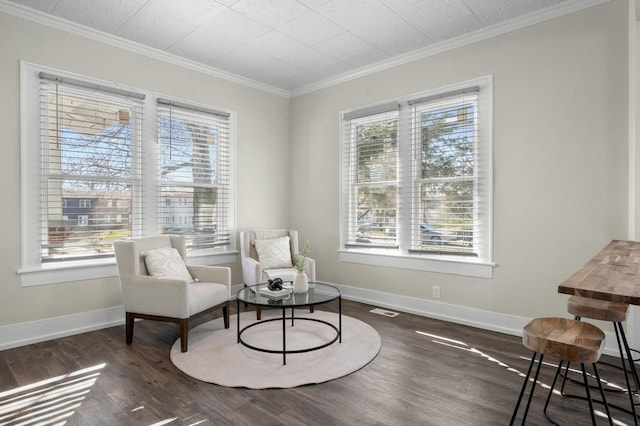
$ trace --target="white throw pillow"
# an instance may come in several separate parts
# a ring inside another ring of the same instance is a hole
[[[183,260],[179,253],[175,248],[167,247],[149,250],[144,253],[145,264],[150,275],[161,278],[181,279],[190,283],[194,281],[189,273]]]
[[[261,240],[255,240],[255,245],[259,260],[263,269],[284,268],[289,268],[293,266],[292,263],[290,249],[290,238],[288,236],[278,238]]]

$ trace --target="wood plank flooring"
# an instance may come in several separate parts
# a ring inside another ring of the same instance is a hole
[[[35,424],[54,424],[52,417],[68,425],[374,425],[508,425],[531,353],[521,343],[520,338],[403,313],[394,318],[369,313],[373,306],[344,300],[342,313],[367,322],[378,331],[382,340],[382,350],[371,363],[353,374],[327,383],[282,390],[255,390],[221,387],[192,379],[175,368],[169,359],[169,349],[178,336],[178,328],[174,324],[146,321],[136,323],[133,344],[126,347],[124,325],[0,352],[0,425]],[[590,424],[586,403],[577,399],[555,398],[551,412],[563,424],[575,425]],[[546,392],[539,386],[526,423],[531,425],[548,424],[541,413]],[[601,375],[612,382],[623,384],[621,372],[603,365]],[[630,414],[613,410],[618,424],[633,424]],[[218,317],[219,312],[192,320],[191,327]],[[608,399],[626,407],[625,395],[610,393]],[[541,376],[541,382],[549,384],[554,370],[548,366]],[[334,310],[329,304],[321,309]]]

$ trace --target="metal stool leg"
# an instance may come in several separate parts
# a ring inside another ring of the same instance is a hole
[[[565,394],[565,391],[564,391],[568,376],[570,367],[570,362],[567,362],[566,366],[560,391],[561,396],[566,397],[572,395]]]
[[[631,392],[637,392],[640,390],[640,382],[639,378],[631,352],[626,337],[626,335],[623,328],[622,323],[617,323],[620,331],[620,334],[623,344],[625,350],[632,375],[634,380],[635,388],[633,391],[629,388],[628,390]]]
[[[530,378],[533,366],[536,361],[537,354],[538,353],[534,352],[531,358],[530,364],[525,378],[515,407],[509,425],[513,426],[514,422],[516,418],[519,407],[523,397]],[[539,375],[540,370],[542,363],[543,357],[541,353],[530,393],[528,399],[522,422],[524,426],[534,391]]]
[[[613,425],[612,417],[610,412],[608,402],[607,404],[605,393],[601,382],[596,363],[592,364],[594,372],[602,398],[602,402],[605,408],[605,412],[606,412],[609,423],[609,425]],[[583,375],[585,379],[585,386],[588,390],[589,387],[587,382],[586,373],[584,370],[584,364],[583,367]],[[594,426],[595,424],[595,416],[592,410],[592,419],[594,419]],[[592,408],[592,405],[589,407]]]
[[[535,361],[536,354],[534,353],[531,358],[528,370],[522,385],[516,405],[509,424],[511,426],[513,426],[521,401],[526,389],[532,369],[533,365],[534,365]]]
[[[623,352],[623,345],[620,338],[625,335],[621,323],[614,323],[614,328],[616,335],[621,362],[624,375],[632,413],[634,417],[634,424],[638,425],[637,415],[634,400],[634,394],[635,390],[632,390],[629,378],[629,374],[633,375],[633,380],[637,390],[637,376],[635,373],[635,367],[631,358],[630,358],[630,352],[626,344]],[[627,371],[627,363],[625,360],[625,351],[626,354],[631,372]],[[622,342],[626,342],[626,337],[622,341]]]
[[[552,395],[555,388],[556,383],[561,370],[562,370],[562,366],[564,361],[560,360],[560,361],[557,368],[546,400],[543,411],[544,414],[546,419],[553,424],[557,424],[547,413],[547,409]],[[563,388],[564,386],[564,380],[563,382]]]

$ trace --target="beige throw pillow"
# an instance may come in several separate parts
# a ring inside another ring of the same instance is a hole
[[[259,260],[263,269],[285,268],[289,268],[293,266],[292,263],[290,249],[290,240],[289,236],[288,236],[271,239],[255,240],[255,245]]]
[[[150,275],[161,278],[180,279],[192,283],[193,279],[189,273],[183,260],[176,248],[166,247],[149,250],[144,253],[145,264]]]

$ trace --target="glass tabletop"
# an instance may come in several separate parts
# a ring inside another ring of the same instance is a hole
[[[310,306],[329,302],[340,297],[341,293],[338,288],[327,284],[310,282],[308,291],[304,293],[293,293],[292,288],[287,286],[288,291],[282,295],[267,295],[261,290],[267,290],[267,283],[260,284],[244,288],[238,291],[236,296],[238,301],[254,305],[265,306],[282,306],[287,307]]]

